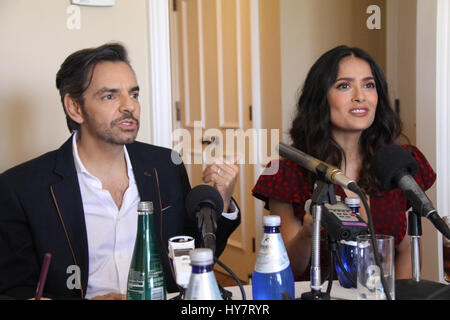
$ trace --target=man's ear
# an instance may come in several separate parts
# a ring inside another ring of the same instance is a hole
[[[84,117],[82,107],[80,103],[74,99],[71,95],[67,93],[64,97],[64,107],[67,113],[72,120],[81,125],[84,121]]]

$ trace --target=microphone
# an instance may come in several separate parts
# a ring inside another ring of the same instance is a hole
[[[281,142],[277,147],[277,149],[280,155],[297,163],[306,169],[318,175],[322,173],[318,170],[325,171],[324,175],[327,181],[341,186],[342,187],[350,190],[356,193],[359,193],[359,188],[355,182],[351,179],[344,175],[341,170],[315,158],[293,147]]]
[[[371,167],[374,174],[379,180],[385,189],[390,190],[399,187],[403,192],[408,201],[410,202],[415,212],[421,216],[428,218],[432,223],[445,237],[450,238],[450,229],[438,214],[431,201],[417,183],[413,177],[418,168],[418,164],[408,151],[397,145],[385,145],[376,152],[371,161]]]
[[[200,185],[193,188],[188,194],[185,201],[187,212],[189,217],[197,220],[197,225],[201,233],[203,245],[206,248],[210,248],[215,254],[216,244],[216,238],[215,234],[217,227],[217,222],[223,210],[223,199],[219,192],[213,187],[206,185]]]

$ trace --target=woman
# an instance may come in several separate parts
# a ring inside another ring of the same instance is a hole
[[[398,143],[398,138],[403,134],[400,120],[389,104],[387,85],[382,71],[370,55],[360,49],[339,46],[323,54],[312,67],[307,76],[297,106],[297,114],[290,131],[293,146],[314,157],[340,168],[346,176],[356,181],[365,194],[369,203],[376,233],[393,235],[395,239],[395,269],[397,279],[411,278],[411,263],[410,240],[407,234],[407,220],[405,212],[410,207],[400,189],[389,191],[383,189],[375,177],[371,174],[370,161],[375,152],[384,145]],[[316,176],[290,160],[280,160],[277,175],[261,175],[252,191],[254,196],[265,201],[265,207],[273,214],[281,216],[281,231],[296,280],[309,280],[312,239],[312,215],[304,210],[304,204],[311,197]],[[403,145],[414,157],[420,168],[414,178],[425,191],[434,183],[436,176],[423,154],[413,145]],[[322,234],[321,239],[321,262],[322,280],[328,269],[329,262],[327,241]],[[335,185],[335,193],[344,201],[346,197],[358,197],[354,193]],[[367,213],[362,205],[360,211],[361,216],[367,223]]]

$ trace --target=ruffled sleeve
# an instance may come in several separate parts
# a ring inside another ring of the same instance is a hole
[[[276,160],[271,162],[260,176],[252,191],[253,196],[265,202],[265,208],[269,211],[269,199],[273,199],[282,202],[291,203],[295,205],[303,206],[306,200],[310,198],[311,194],[311,187],[309,187],[306,179],[304,170],[294,162],[286,159]]]

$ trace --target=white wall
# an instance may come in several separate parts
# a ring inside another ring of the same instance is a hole
[[[417,1],[405,0],[389,0],[387,4],[387,48],[386,75],[390,91],[391,101],[393,108],[395,99],[399,99],[400,103],[400,116],[402,120],[404,133],[408,138],[412,144],[416,144],[416,54],[417,34],[416,30],[417,20]]]
[[[137,138],[148,143],[152,140],[150,125],[151,121],[149,89],[150,84],[148,54],[149,50],[147,0],[117,0],[114,7],[97,8],[91,7],[81,7],[81,28],[77,30],[70,30],[65,26],[70,15],[65,11],[70,4],[70,0],[0,0],[0,50],[1,54],[0,65],[1,74],[0,81],[0,161],[0,173],[14,165],[59,147],[69,136],[59,95],[55,85],[55,77],[60,65],[70,53],[83,48],[97,46],[109,41],[120,41],[128,48],[132,65],[136,72],[141,89],[141,130]]]

